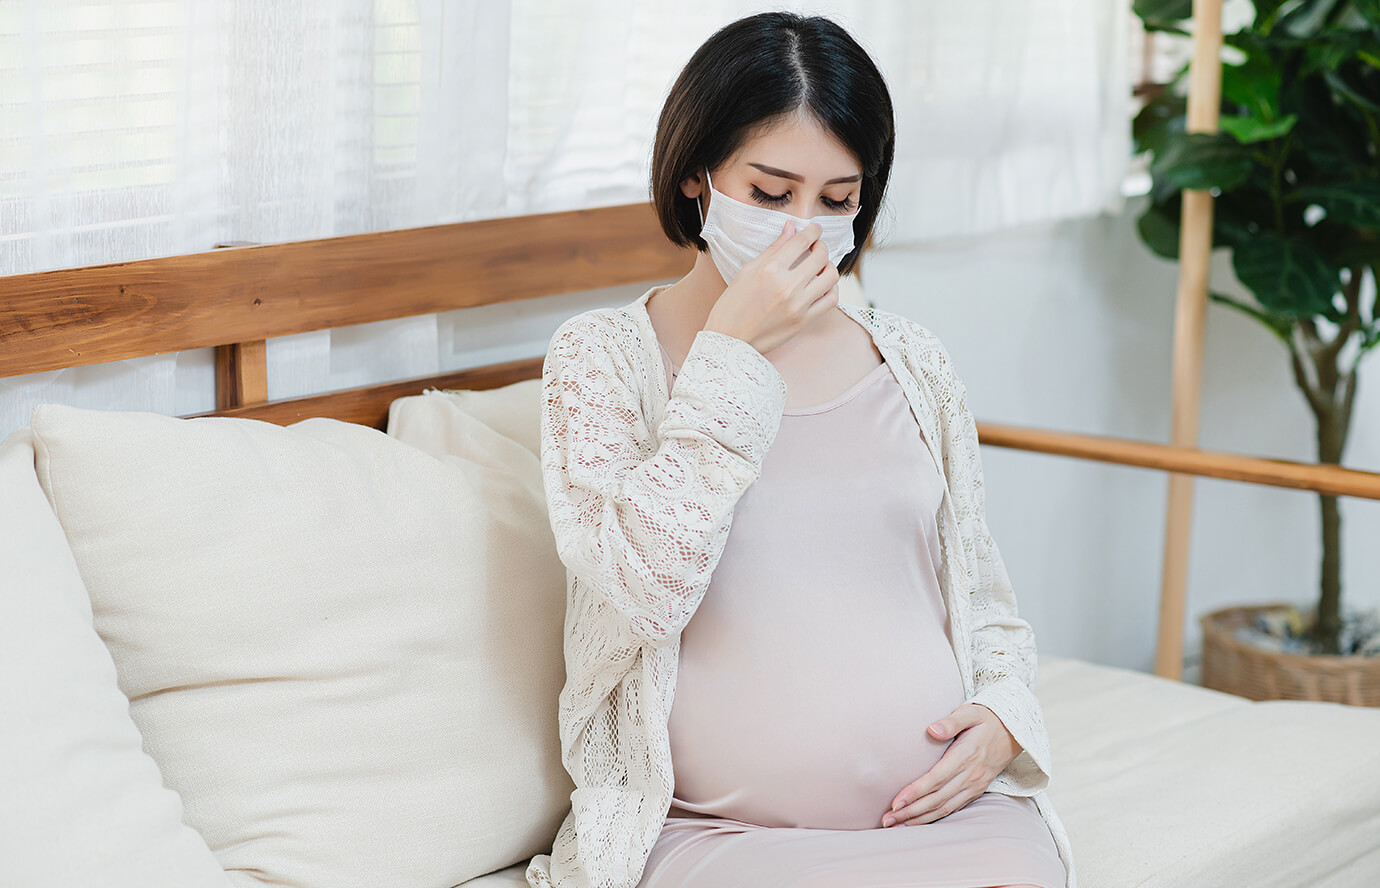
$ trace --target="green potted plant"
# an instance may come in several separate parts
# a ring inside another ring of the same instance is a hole
[[[1215,292],[1209,297],[1258,321],[1286,347],[1295,380],[1316,422],[1318,463],[1340,464],[1346,444],[1361,361],[1380,341],[1379,301],[1372,295],[1380,262],[1380,0],[1256,0],[1254,22],[1224,37],[1220,133],[1186,133],[1186,69],[1151,97],[1135,117],[1133,132],[1137,152],[1150,152],[1150,203],[1137,222],[1141,239],[1156,254],[1177,260],[1181,189],[1208,189],[1214,196],[1213,246],[1229,249],[1236,276],[1254,298],[1253,303]],[[1345,623],[1341,594],[1341,519],[1336,496],[1320,495],[1322,542],[1321,586],[1316,608],[1279,615],[1281,606],[1231,610],[1239,620],[1271,623],[1277,635],[1294,640],[1295,660],[1362,659],[1348,654],[1380,653],[1380,640],[1368,636],[1377,630]],[[1148,30],[1187,35],[1192,0],[1136,0],[1134,8]],[[1331,698],[1316,689],[1290,694],[1273,678],[1274,692],[1263,695]],[[1204,684],[1209,684],[1208,621],[1205,617]],[[1368,678],[1380,706],[1380,670]],[[1371,657],[1369,666],[1380,667],[1380,657]]]

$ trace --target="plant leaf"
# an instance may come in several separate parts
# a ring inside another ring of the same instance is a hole
[[[1152,170],[1152,181],[1149,199],[1155,205],[1162,205],[1179,199],[1182,192],[1181,188],[1170,181],[1162,175],[1156,175]]]
[[[1134,117],[1132,128],[1135,152],[1139,154],[1147,150],[1160,153],[1173,132],[1183,132],[1186,124],[1186,98],[1165,90],[1144,106]]]
[[[1279,115],[1282,77],[1281,70],[1263,50],[1252,51],[1242,65],[1224,65],[1222,72],[1222,96],[1228,100],[1245,107],[1250,115],[1266,121],[1274,121]]]
[[[1254,0],[1253,4],[1255,12],[1252,28],[1263,33],[1268,33],[1266,26],[1270,19],[1286,0]]]
[[[1380,0],[1352,0],[1351,5],[1354,11],[1364,18],[1372,28],[1380,29]]]
[[[1271,210],[1268,196],[1249,189],[1239,189],[1219,196],[1214,201],[1213,226],[1213,247],[1234,247],[1253,238],[1261,229],[1258,219],[1269,217]]]
[[[1359,363],[1360,357],[1371,348],[1380,343],[1380,324],[1378,324],[1366,331],[1362,340],[1356,362]]]
[[[1175,187],[1187,189],[1205,189],[1217,188],[1226,191],[1244,182],[1251,172],[1254,162],[1250,148],[1223,134],[1189,133],[1176,133],[1167,138],[1165,147],[1155,158],[1151,166],[1152,174],[1161,175]]]
[[[1222,117],[1219,122],[1220,128],[1230,134],[1240,143],[1249,144],[1281,137],[1290,132],[1297,121],[1297,115],[1291,114],[1276,121],[1268,122],[1255,117]]]
[[[1345,39],[1345,35],[1333,33],[1334,39],[1310,43],[1304,50],[1306,63],[1299,73],[1306,75],[1318,70],[1334,71],[1343,63],[1354,56],[1360,47],[1360,42]]]
[[[1314,76],[1299,79],[1293,92],[1297,98],[1291,102],[1291,108],[1299,113],[1299,123],[1292,132],[1294,146],[1302,152],[1311,168],[1311,178],[1331,181],[1373,175],[1375,163],[1368,150],[1372,140],[1366,121],[1366,113],[1351,103],[1335,98],[1330,86],[1324,78]]]
[[[1329,15],[1338,0],[1312,0],[1312,2],[1301,5],[1296,11],[1286,14],[1283,21],[1285,30],[1293,36],[1303,38],[1312,37],[1325,26]]]
[[[1171,215],[1169,206],[1151,204],[1137,219],[1137,230],[1142,240],[1151,251],[1163,258],[1177,260],[1179,256],[1179,223],[1176,215]]]
[[[1340,288],[1340,273],[1308,244],[1299,238],[1286,237],[1274,232],[1262,231],[1253,238],[1235,247],[1232,252],[1232,262],[1238,278],[1254,295],[1264,309],[1289,316],[1335,316],[1336,312],[1331,300]]]
[[[1133,9],[1137,15],[1143,18],[1148,17],[1176,20],[1185,20],[1192,17],[1192,0],[1134,0]]]
[[[1133,10],[1142,20],[1148,30],[1167,30],[1183,32],[1179,24],[1192,17],[1192,0],[1134,0]]]
[[[1323,72],[1328,84],[1336,94],[1373,113],[1380,112],[1380,102],[1364,95],[1355,87],[1346,80],[1339,71],[1329,70]]]
[[[1380,181],[1361,181],[1299,188],[1292,194],[1296,199],[1321,206],[1327,212],[1327,218],[1333,221],[1368,228],[1380,227]]]

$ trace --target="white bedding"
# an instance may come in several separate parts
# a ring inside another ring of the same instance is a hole
[[[1141,672],[1041,654],[1036,688],[1051,736],[1055,770],[1049,791],[1070,833],[1081,888],[1375,888],[1380,885],[1380,709],[1298,701],[1258,702]],[[523,863],[464,883],[465,888],[524,888]]]

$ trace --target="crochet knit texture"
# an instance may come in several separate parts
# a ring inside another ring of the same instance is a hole
[[[699,330],[669,393],[657,342],[645,305],[652,291],[625,307],[592,309],[565,321],[553,335],[542,372],[541,460],[550,519],[560,558],[567,567],[567,610],[564,629],[566,681],[558,702],[562,761],[572,779],[571,809],[557,832],[551,853],[534,856],[525,872],[529,884],[538,888],[635,888],[664,823],[674,789],[668,723],[675,690],[680,634],[700,604],[728,537],[735,503],[760,473],[785,409],[787,385],[772,363],[747,341],[714,331]],[[942,557],[940,576],[966,699],[991,709],[1024,749],[987,789],[1034,799],[1055,840],[1069,877],[1065,888],[1077,888],[1068,836],[1046,793],[1052,771],[1048,736],[1035,692],[1036,650],[1033,630],[1019,615],[1009,577],[986,524],[977,428],[949,354],[934,334],[914,321],[886,310],[838,305],[868,331],[901,384],[946,487],[938,523]]]

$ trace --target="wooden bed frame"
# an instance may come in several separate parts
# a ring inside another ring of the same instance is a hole
[[[217,410],[196,416],[234,416],[287,424],[322,415],[384,430],[391,401],[427,389],[488,389],[540,376],[544,355],[444,374],[272,402],[268,402],[265,339],[303,332],[599,288],[675,278],[689,270],[694,256],[668,245],[648,204],[632,205],[462,223],[274,245],[234,247],[174,257],[0,277],[0,378],[203,347],[216,347]],[[1380,500],[1380,473],[1219,452],[1152,442],[978,422],[981,444],[1164,471]],[[1182,620],[1160,623],[1156,674],[1179,680],[1177,657],[1169,667],[1164,652],[1182,651]]]

